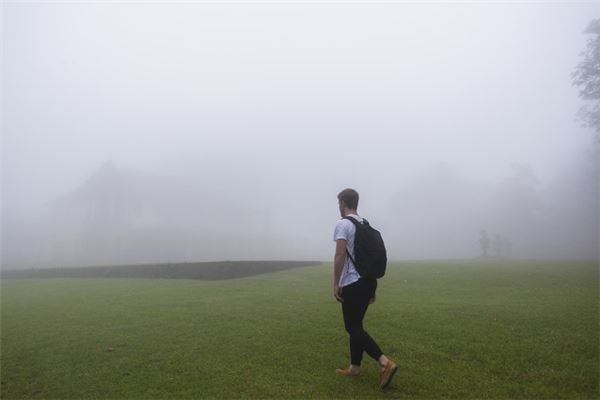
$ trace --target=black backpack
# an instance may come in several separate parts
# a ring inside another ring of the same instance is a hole
[[[387,255],[385,246],[381,234],[369,224],[365,218],[361,223],[351,217],[343,217],[355,224],[356,230],[354,245],[355,260],[351,255],[346,248],[348,255],[354,264],[357,271],[362,277],[377,279],[384,276],[387,262]]]

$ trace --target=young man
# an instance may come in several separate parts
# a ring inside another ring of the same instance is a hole
[[[386,357],[373,339],[363,328],[363,320],[369,304],[374,303],[377,280],[360,276],[353,263],[354,255],[354,243],[356,228],[352,222],[342,218],[350,217],[362,223],[362,219],[357,212],[359,196],[354,189],[346,189],[338,194],[339,210],[342,217],[336,224],[334,232],[334,239],[336,246],[334,261],[333,295],[341,303],[345,328],[350,337],[350,347],[351,363],[348,368],[335,370],[337,373],[346,376],[358,376],[360,372],[363,351],[379,363],[380,369],[380,388],[386,388],[397,370],[397,364]],[[351,254],[352,260],[347,254]]]

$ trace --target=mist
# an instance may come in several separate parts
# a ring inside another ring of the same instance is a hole
[[[231,260],[331,260],[333,227],[339,216],[336,194],[348,186],[360,192],[359,213],[382,232],[390,259],[469,259],[483,256],[482,234],[490,239],[489,257],[598,259],[598,166],[591,131],[575,119],[581,102],[570,78],[585,46],[584,28],[600,11],[594,3],[324,3],[301,2],[149,3],[24,3],[7,1],[2,5],[2,269],[12,268]]]

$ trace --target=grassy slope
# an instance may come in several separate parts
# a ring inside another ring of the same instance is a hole
[[[365,324],[384,350],[400,363],[401,369],[389,391],[382,393],[377,389],[377,368],[365,357],[363,376],[355,380],[334,375],[334,368],[347,365],[347,338],[343,328],[339,306],[330,295],[330,264],[228,281],[213,282],[185,280],[85,279],[11,280],[2,282],[1,398],[190,398],[194,397],[327,398],[337,397],[400,398],[597,398],[599,369],[598,270],[597,263],[418,263],[393,264],[380,284],[377,303],[369,310]],[[105,351],[110,344],[115,352]]]

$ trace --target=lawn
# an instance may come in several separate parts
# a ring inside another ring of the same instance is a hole
[[[599,274],[597,262],[424,262],[390,263],[387,276],[380,281],[377,302],[370,308],[364,326],[401,368],[386,392],[378,390],[376,364],[365,356],[363,375],[355,379],[335,375],[335,368],[348,366],[348,345],[339,305],[331,295],[331,263],[223,281],[172,279],[91,278],[5,279],[1,283],[1,394],[2,399],[211,398],[514,398],[540,399],[557,398],[597,399],[599,395]]]

